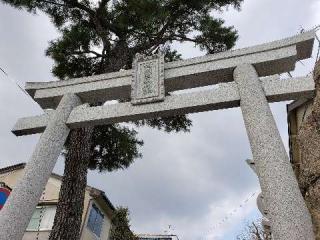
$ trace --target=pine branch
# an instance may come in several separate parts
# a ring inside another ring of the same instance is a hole
[[[197,39],[186,37],[188,36],[178,35],[173,35],[173,40],[182,41],[188,41],[198,43],[200,42],[196,40]]]
[[[90,51],[73,51],[74,54],[82,55],[83,54],[91,54],[89,53],[96,55],[98,57],[103,57],[103,55],[99,53],[92,50],[88,50]]]
[[[95,11],[88,7],[82,4],[76,0],[64,0],[64,1],[66,4],[67,5],[74,8],[78,8],[86,12],[91,16],[94,16],[95,15]]]
[[[37,2],[42,3],[46,3],[59,6],[64,7],[69,7],[66,5],[61,3],[45,0],[37,0]]]

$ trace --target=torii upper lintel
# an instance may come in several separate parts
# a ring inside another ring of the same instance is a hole
[[[165,63],[164,68],[164,88],[167,93],[174,91],[204,86],[233,81],[233,71],[239,64],[244,63],[253,64],[260,78],[261,77],[288,72],[294,70],[296,61],[311,57],[315,33],[313,30],[299,35],[281,40],[242,49],[224,52],[175,62]],[[131,88],[132,70],[123,70],[123,71],[80,78],[62,81],[46,82],[31,82],[26,84],[26,90],[44,109],[49,108],[56,108],[63,95],[71,92],[77,94],[83,101],[89,103],[120,99],[128,99],[131,95]]]

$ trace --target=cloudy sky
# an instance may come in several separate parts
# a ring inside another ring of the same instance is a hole
[[[89,184],[105,191],[114,205],[128,206],[131,212],[132,228],[136,233],[163,233],[172,225],[171,233],[177,233],[182,240],[219,239],[227,240],[235,239],[246,222],[259,217],[255,203],[255,197],[246,200],[255,193],[259,192],[259,185],[256,177],[246,164],[245,159],[252,157],[241,114],[240,109],[227,110],[194,114],[190,116],[194,122],[190,134],[168,134],[146,128],[139,129],[139,133],[145,144],[142,149],[143,158],[136,161],[128,170],[101,174],[89,172]],[[9,75],[10,79],[0,72],[0,167],[27,161],[39,136],[15,137],[10,131],[18,117],[30,116],[41,113],[41,109],[11,81],[16,81],[23,86],[26,81],[48,81],[54,79],[50,72],[52,61],[43,55],[49,41],[57,37],[57,33],[47,17],[43,15],[33,15],[13,9],[0,3],[0,65]],[[226,24],[235,26],[240,36],[237,47],[243,47],[287,37],[298,33],[302,28],[309,29],[320,23],[320,2],[315,0],[245,0],[240,12],[230,9],[222,14],[214,13],[226,19]],[[271,105],[284,142],[288,142],[286,119],[285,102]],[[177,45],[176,47],[185,58],[204,55],[191,44]],[[315,59],[305,60],[305,65],[298,64],[294,75],[304,75],[311,71]],[[63,164],[60,159],[55,170],[60,174]]]

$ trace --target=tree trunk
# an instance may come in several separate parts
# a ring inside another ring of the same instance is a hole
[[[59,197],[53,228],[50,234],[49,240],[80,240],[80,233],[85,193],[85,189],[87,184],[87,172],[92,153],[91,148],[93,144],[92,139],[92,135],[94,131],[94,127],[88,127],[86,128],[71,130],[68,140],[67,153],[65,159],[65,167]],[[115,58],[111,65],[108,65],[102,72],[118,71],[121,67],[118,67],[124,62],[124,57],[117,59]]]
[[[318,61],[315,67],[314,73],[314,77],[316,89],[316,95],[313,104],[311,113],[302,124],[298,134],[298,142],[301,156],[297,175],[299,183],[312,218],[316,240],[320,240],[320,61]]]
[[[91,151],[91,138],[93,131],[93,127],[86,128],[73,130],[70,133],[68,141],[68,147],[65,162],[64,174],[59,195],[59,200],[54,221],[54,225],[50,235],[49,240],[80,240],[80,230],[81,226],[85,192],[85,190],[87,183],[87,172]]]

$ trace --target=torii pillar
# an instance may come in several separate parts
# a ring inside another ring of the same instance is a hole
[[[244,64],[237,67],[234,72],[234,79],[238,86],[240,97],[240,105],[248,135],[259,181],[263,193],[269,210],[272,224],[272,233],[274,239],[287,239],[314,240],[310,215],[303,199],[291,165],[279,132],[274,119],[256,70],[252,65]]]
[[[22,178],[14,188],[6,203],[0,212],[0,240],[21,240],[36,206],[51,174],[67,138],[70,130],[66,125],[66,122],[72,110],[77,106],[81,104],[81,100],[75,95],[71,93],[65,95],[61,100],[55,113],[51,118],[44,132],[41,136],[35,148],[31,157],[24,170],[25,172]]]

